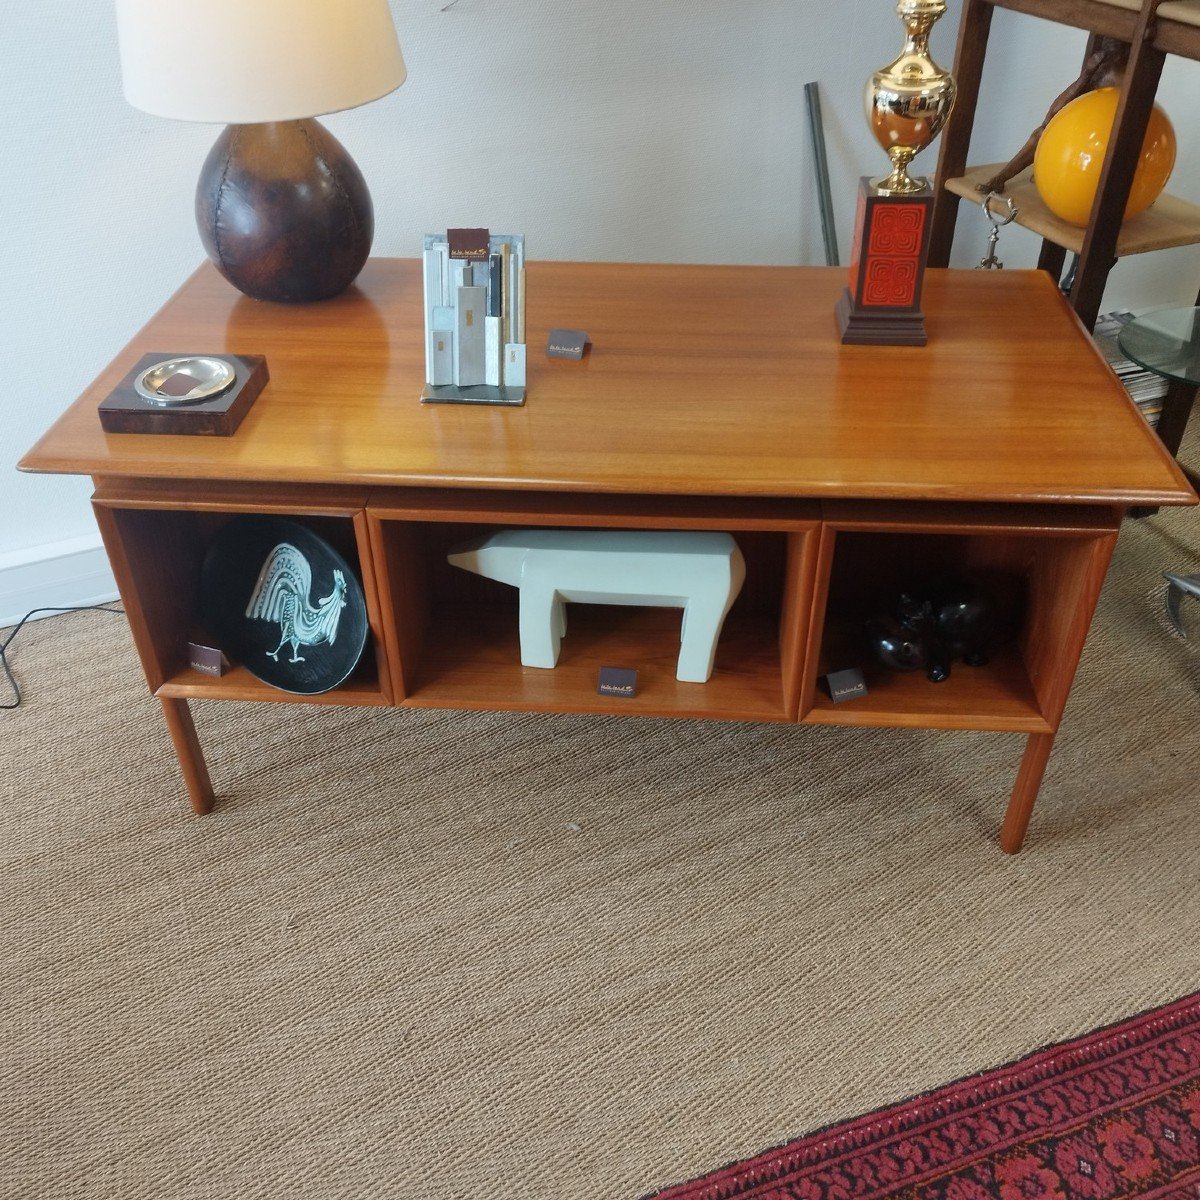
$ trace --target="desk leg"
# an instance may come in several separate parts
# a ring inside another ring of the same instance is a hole
[[[165,720],[178,758],[193,810],[202,815],[210,812],[214,803],[214,796],[208,772],[190,711],[186,700],[160,697]]]
[[[1054,733],[1037,733],[1029,735],[1025,751],[1013,789],[1000,834],[1000,847],[1005,853],[1014,854],[1020,850],[1055,739]]]

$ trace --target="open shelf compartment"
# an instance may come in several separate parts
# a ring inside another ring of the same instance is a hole
[[[809,653],[812,670],[802,690],[800,720],[813,723],[1036,732],[1056,730],[1116,532],[1092,513],[1079,524],[1066,520],[1058,528],[1043,521],[996,527],[977,521],[871,527],[869,522],[849,520],[840,527],[836,517],[825,526]],[[930,683],[924,671],[894,671],[877,662],[868,644],[865,629],[868,618],[889,611],[901,588],[917,588],[947,576],[967,576],[992,600],[995,630],[986,665],[973,667],[955,661],[947,681]],[[862,669],[869,694],[835,705],[823,684],[825,673],[848,668]]]
[[[217,488],[208,497],[192,500],[188,509],[166,507],[162,501],[146,501],[136,488],[118,494],[101,488],[92,499],[96,517],[128,611],[139,615],[130,624],[150,688],[159,697],[299,702],[345,705],[384,705],[391,702],[391,685],[363,509],[351,502],[321,501],[261,504],[252,496],[223,496]],[[363,656],[349,679],[329,692],[302,696],[270,686],[236,661],[221,676],[211,676],[189,666],[186,644],[220,645],[205,626],[200,607],[200,576],[206,553],[219,529],[245,511],[280,516],[306,526],[336,548],[362,582],[371,629]]]
[[[453,545],[502,528],[572,526],[587,528],[702,528],[710,512],[701,504],[643,502],[635,508],[617,498],[592,497],[540,511],[528,500],[514,500],[509,520],[481,522],[469,502],[422,512],[419,506],[370,508],[371,530],[387,610],[391,611],[395,693],[408,705],[436,707],[585,712],[777,721],[796,719],[804,639],[816,554],[818,520],[799,515],[795,504],[787,517],[751,506],[707,527],[732,532],[746,561],[746,581],[723,626],[712,677],[705,683],[684,683],[675,679],[682,615],[680,608],[571,604],[557,666],[551,669],[524,667],[520,661],[517,589],[450,566],[445,557]],[[639,673],[636,697],[618,698],[598,694],[598,673],[601,666],[633,668]],[[493,504],[492,513],[506,511],[504,503]]]

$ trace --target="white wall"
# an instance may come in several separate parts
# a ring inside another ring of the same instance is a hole
[[[402,89],[375,104],[327,119],[367,175],[376,204],[376,254],[415,255],[424,231],[474,223],[525,232],[531,257],[806,264],[824,261],[802,89],[812,79],[821,85],[841,251],[847,253],[857,176],[883,171],[883,157],[866,132],[861,110],[862,82],[899,49],[900,27],[888,0],[844,0],[836,5],[792,0],[456,0],[392,0],[410,75]],[[171,122],[136,112],[121,97],[111,0],[75,0],[19,5],[4,3],[0,96],[5,120],[0,208],[0,260],[3,264],[3,448],[0,457],[0,559],[35,560],[49,548],[95,537],[85,480],[18,475],[11,466],[203,257],[191,218],[194,181],[217,128]],[[1007,159],[1078,66],[1084,35],[999,11],[972,160]],[[1186,250],[1125,261],[1113,273],[1109,298],[1137,307],[1192,301],[1200,278],[1200,251]],[[1200,100],[1200,64],[1171,62],[1160,95],[1180,134],[1180,162],[1171,190],[1200,200],[1200,132],[1191,118]],[[983,217],[964,211],[956,260],[972,265],[985,246]],[[1000,246],[1008,266],[1033,265],[1037,239],[1010,228]],[[955,2],[933,37],[935,57],[950,64],[959,9]],[[931,171],[936,149],[917,163]]]

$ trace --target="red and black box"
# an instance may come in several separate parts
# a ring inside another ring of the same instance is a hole
[[[923,346],[927,340],[920,304],[928,249],[928,231],[935,196],[928,185],[919,192],[889,195],[877,193],[868,177],[861,177],[849,285],[835,307],[842,343]]]

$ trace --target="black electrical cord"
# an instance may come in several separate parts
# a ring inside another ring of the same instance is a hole
[[[7,650],[24,625],[34,616],[39,613],[54,612],[58,613],[74,611],[98,611],[111,613],[115,615],[124,615],[124,610],[111,608],[103,605],[47,607],[31,609],[11,630],[0,646],[0,665],[11,689],[14,698],[13,702],[0,704],[0,710],[10,710],[18,708],[22,701],[22,694],[10,668],[7,656]]]

